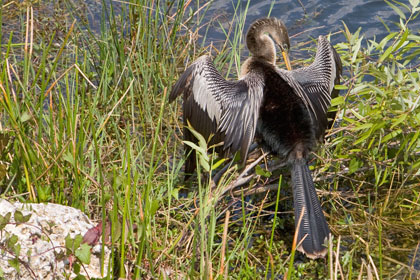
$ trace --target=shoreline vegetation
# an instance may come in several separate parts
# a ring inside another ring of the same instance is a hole
[[[310,158],[314,181],[333,236],[326,260],[309,260],[294,251],[293,236],[294,225],[289,173],[284,169],[269,170],[267,166],[276,159],[269,156],[253,172],[254,178],[241,189],[225,190],[240,171],[233,165],[214,190],[210,188],[210,174],[224,163],[211,153],[203,140],[197,148],[201,165],[191,186],[183,186],[182,116],[180,102],[169,105],[167,97],[171,87],[188,64],[204,53],[212,52],[216,66],[227,77],[237,77],[244,50],[243,37],[248,5],[237,7],[224,44],[216,46],[211,43],[199,46],[197,27],[208,28],[202,21],[209,5],[194,6],[188,1],[164,3],[139,0],[122,6],[120,14],[116,14],[112,6],[103,7],[99,33],[90,30],[82,11],[64,0],[65,8],[54,6],[54,13],[41,2],[2,2],[0,39],[0,183],[1,197],[11,201],[32,202],[51,202],[78,208],[96,221],[108,221],[111,228],[109,271],[103,271],[104,279],[416,279],[420,271],[420,33],[408,28],[409,21],[419,20],[420,5],[418,0],[410,0],[408,4],[388,3],[401,19],[393,28],[383,25],[390,33],[380,41],[364,38],[361,28],[352,34],[343,22],[342,32],[330,36],[341,36],[344,40],[334,46],[340,55],[344,69],[339,97],[333,99],[331,110],[338,111],[334,126],[327,134],[325,142]],[[315,40],[292,47],[291,54],[304,46],[313,55],[316,45]],[[293,69],[309,64],[313,59],[293,60]],[[79,269],[87,259],[75,257]],[[42,16],[46,9],[55,16]],[[13,29],[5,27],[13,19]],[[0,216],[0,224],[9,222]]]

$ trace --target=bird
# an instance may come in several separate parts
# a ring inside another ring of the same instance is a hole
[[[339,84],[342,67],[340,57],[325,36],[319,36],[316,55],[313,62],[307,66],[292,71],[289,56],[290,42],[286,26],[280,19],[270,17],[256,20],[250,26],[246,34],[246,43],[250,54],[241,67],[239,78],[235,80],[227,80],[221,76],[209,55],[204,55],[195,60],[185,71],[174,85],[169,96],[169,102],[173,102],[178,96],[183,95],[184,140],[197,141],[187,127],[188,123],[207,140],[211,136],[210,144],[222,143],[218,148],[221,153],[240,153],[243,165],[246,160],[249,148],[254,139],[266,150],[286,161],[291,173],[296,231],[298,231],[298,250],[313,259],[325,257],[327,250],[326,244],[329,238],[330,231],[317,195],[308,162],[308,156],[324,138],[328,123],[328,110],[332,97],[338,96],[338,90],[333,87]],[[196,167],[195,153],[186,145],[186,153],[185,174],[192,173]],[[287,69],[276,67],[276,46],[280,49]],[[303,209],[303,214],[299,229],[297,224]]]

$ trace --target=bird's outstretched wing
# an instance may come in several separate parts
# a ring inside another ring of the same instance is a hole
[[[342,67],[341,61],[339,56],[327,39],[323,36],[319,36],[317,51],[314,62],[309,66],[291,71],[287,71],[282,69],[278,69],[279,75],[289,83],[294,88],[295,92],[303,101],[311,113],[314,123],[318,123],[317,135],[322,137],[327,125],[327,112],[331,102],[331,97],[336,97],[338,94],[338,90],[334,89],[334,85],[339,84]]]
[[[195,130],[207,138],[213,134],[213,143],[224,142],[223,149],[226,151],[234,152],[239,150],[243,161],[245,161],[249,147],[254,137],[255,132],[264,90],[263,79],[254,74],[249,74],[242,79],[237,81],[228,81],[223,78],[215,67],[210,57],[206,55],[199,58],[192,64],[185,71],[174,86],[169,97],[170,102],[183,93],[184,99],[183,109],[184,113],[184,124],[187,119]]]

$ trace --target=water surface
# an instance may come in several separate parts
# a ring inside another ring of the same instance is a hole
[[[283,20],[288,28],[290,37],[299,34],[291,40],[293,45],[297,42],[306,41],[311,38],[316,38],[320,35],[325,35],[343,30],[343,21],[353,34],[360,26],[362,29],[361,33],[367,38],[372,39],[376,37],[377,41],[383,38],[389,33],[380,19],[393,31],[401,30],[396,25],[401,20],[398,15],[385,1],[354,0],[356,1],[340,0],[336,1],[330,0],[287,0],[274,1],[266,0],[264,1],[250,1],[246,20],[245,31],[253,21],[259,18],[269,15],[270,8],[273,4],[271,15]],[[218,21],[227,28],[234,16],[234,6],[238,1],[215,0],[209,9],[206,20],[209,21]],[[224,40],[225,36],[218,22],[214,22],[207,35],[207,41],[216,40]],[[410,22],[409,26],[414,33],[419,34],[420,30],[420,17]],[[336,43],[344,40],[344,36],[333,36],[332,41]],[[242,0],[239,4],[241,10],[245,10],[248,1]],[[408,19],[410,12],[399,6]],[[400,1],[410,7],[409,1]]]

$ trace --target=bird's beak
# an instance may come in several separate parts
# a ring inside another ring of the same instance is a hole
[[[286,66],[287,70],[291,71],[292,70],[290,60],[287,52],[283,50],[282,49],[282,53]]]

